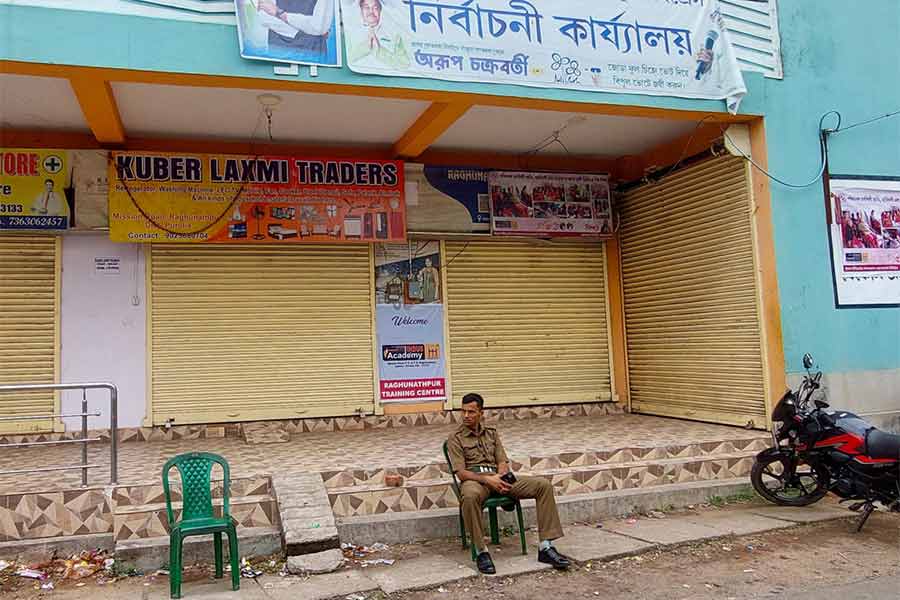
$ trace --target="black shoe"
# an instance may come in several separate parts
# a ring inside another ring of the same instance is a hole
[[[545,563],[551,565],[554,569],[563,570],[567,569],[571,564],[570,560],[564,556],[558,553],[558,551],[552,546],[549,548],[544,550],[540,550],[538,554],[538,562]]]
[[[476,565],[479,572],[486,575],[492,575],[496,574],[496,570],[490,554],[486,551],[484,551],[477,555],[476,560]]]

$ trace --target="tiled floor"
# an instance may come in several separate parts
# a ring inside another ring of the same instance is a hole
[[[295,434],[288,443],[251,445],[235,438],[125,443],[119,446],[119,484],[153,483],[159,481],[162,464],[172,455],[189,451],[209,451],[224,455],[231,465],[233,477],[245,477],[262,474],[412,466],[443,462],[439,445],[455,427],[442,425],[379,430]],[[649,447],[764,437],[764,433],[729,427],[654,417],[631,415],[610,415],[597,417],[577,417],[504,421],[498,426],[511,459],[523,462],[533,457],[549,456],[566,452],[601,451],[632,447]],[[49,446],[0,450],[0,471],[77,463],[80,455],[75,444],[61,447]],[[80,484],[80,472],[68,472],[0,476],[0,494],[16,494],[78,488]],[[91,487],[108,483],[109,446],[104,443],[90,447],[90,462],[105,465],[91,471],[89,482]]]

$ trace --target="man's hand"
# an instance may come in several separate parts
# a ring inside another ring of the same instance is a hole
[[[370,50],[379,50],[381,46],[380,45],[380,41],[377,34],[374,29],[370,29],[368,33],[368,38],[367,42]]]
[[[501,479],[501,476],[496,474],[492,474],[488,475],[485,475],[482,483],[494,492],[501,495],[505,495],[510,491],[511,487],[508,483]]]
[[[276,3],[272,0],[259,0],[258,4],[260,10],[272,16],[276,16],[278,11]]]

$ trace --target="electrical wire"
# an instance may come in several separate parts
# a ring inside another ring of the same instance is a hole
[[[880,121],[889,118],[900,115],[900,109],[899,109],[877,117],[876,117],[844,127],[839,126],[830,133],[837,134],[859,127]]]
[[[198,235],[205,232],[213,227],[223,219],[233,208],[243,194],[249,181],[245,179],[241,181],[241,185],[225,209],[206,225],[198,229],[187,231],[176,231],[158,222],[150,215],[144,209],[137,201],[127,182],[119,176],[117,169],[112,169],[116,176],[116,182],[121,184],[130,201],[146,221],[158,229],[168,234],[181,237],[188,237]],[[272,109],[268,107],[259,113],[254,129],[248,141],[250,152],[253,153],[254,140],[259,129],[263,114],[266,116],[269,141],[273,140],[271,124],[272,120]],[[107,157],[111,165],[113,160],[111,152]],[[258,160],[259,154],[254,155],[253,161]]]
[[[816,176],[809,182],[802,184],[796,184],[788,182],[774,175],[762,167],[749,156],[743,152],[729,135],[724,127],[719,126],[726,139],[731,142],[736,152],[745,159],[758,170],[774,181],[786,187],[794,189],[804,189],[813,186],[821,179],[825,172],[827,165],[827,147],[826,136],[831,132],[839,130],[842,119],[839,112],[833,110],[827,112],[821,116],[818,127],[819,133],[820,157],[821,164],[817,171]],[[832,129],[825,129],[823,125],[826,118],[832,114],[836,116],[838,120],[837,128]]]
[[[445,269],[449,267],[468,247],[471,241],[466,241],[462,249],[457,252],[453,257],[444,264]]]
[[[688,141],[684,147],[677,161],[669,168],[665,174],[659,178],[665,177],[673,173],[683,161],[686,157],[689,150],[696,136],[696,135],[703,123],[714,117],[716,115],[709,114],[699,121],[694,128]]]

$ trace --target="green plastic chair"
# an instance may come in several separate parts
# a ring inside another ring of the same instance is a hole
[[[184,538],[213,533],[215,561],[215,578],[223,578],[223,561],[222,532],[228,536],[232,589],[236,591],[240,588],[240,569],[236,523],[230,514],[230,470],[227,461],[219,455],[201,452],[193,452],[175,456],[165,463],[162,473],[167,515],[170,526],[170,559],[169,570],[171,599],[181,598],[182,568],[182,552]],[[175,522],[171,501],[169,473],[174,466],[181,474],[183,507],[180,521]],[[218,463],[223,469],[223,508],[221,517],[216,517],[213,509],[211,483],[212,468]]]
[[[522,554],[527,555],[527,548],[523,516],[520,501],[512,497],[493,494],[484,501],[483,509],[488,509],[490,535],[492,544],[499,545],[498,507],[508,511],[516,510],[518,526]],[[470,548],[472,561],[476,561],[476,544],[468,544],[462,509],[461,488],[450,461],[447,440],[443,444],[443,454],[451,474],[453,489],[459,501],[459,523],[460,533],[463,549]]]

